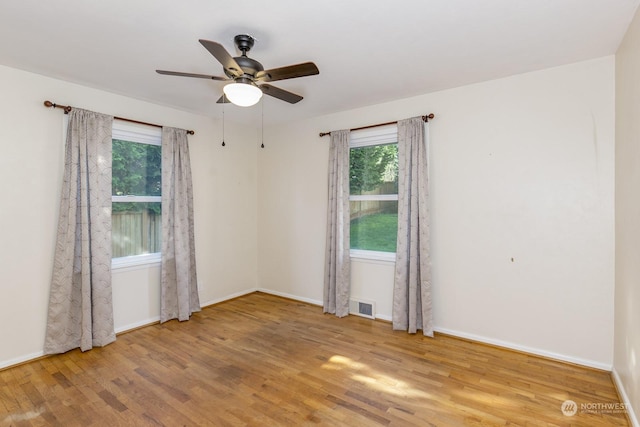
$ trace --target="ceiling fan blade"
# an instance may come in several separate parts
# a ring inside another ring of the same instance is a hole
[[[216,103],[221,103],[219,104],[226,103],[230,103],[230,102],[227,97],[223,94],[217,101]]]
[[[175,76],[188,77],[208,79],[223,81],[229,80],[228,78],[224,77],[215,76],[209,75],[180,72],[162,70],[155,70],[158,74]]]
[[[256,80],[261,81],[274,81],[295,78],[319,74],[319,71],[316,65],[312,61],[304,63],[288,66],[277,68],[261,71],[256,74]]]
[[[263,84],[259,86],[264,94],[274,97],[289,103],[294,104],[302,100],[304,98],[301,96],[293,93],[276,87],[268,84]]]
[[[222,45],[216,42],[202,39],[198,41],[219,61],[228,72],[237,77],[241,77],[244,73],[242,69],[235,60],[227,51]]]

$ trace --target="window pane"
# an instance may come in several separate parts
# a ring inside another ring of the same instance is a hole
[[[350,149],[350,194],[355,195],[392,194],[397,194],[398,171],[397,148],[397,144],[388,144],[353,148]]]
[[[161,252],[161,203],[125,202],[127,203],[113,202],[112,207],[112,256],[113,258]]]
[[[396,252],[397,228],[398,221],[397,216],[398,201],[350,201],[351,216],[350,227],[350,244],[351,249],[356,249],[387,252]]]
[[[119,140],[113,140],[112,161],[112,195],[121,196],[131,195],[142,196],[161,196],[161,147],[157,145],[153,145]]]

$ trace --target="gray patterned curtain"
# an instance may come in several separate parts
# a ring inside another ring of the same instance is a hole
[[[392,317],[393,329],[406,330],[410,333],[416,333],[418,329],[422,329],[424,335],[433,336],[432,314],[431,273],[429,242],[428,181],[427,147],[425,132],[426,125],[420,117],[398,121],[398,167],[399,171],[398,194],[398,230]]]
[[[335,314],[339,317],[343,317],[349,314],[350,276],[350,220],[349,197],[349,148],[350,134],[349,130],[331,131],[329,167],[329,187],[327,221],[326,250],[323,307],[324,312]]]
[[[162,136],[162,257],[161,280],[161,323],[176,318],[181,321],[188,320],[193,312],[200,311],[200,307],[197,283],[194,230],[192,181],[187,136],[186,130],[167,127],[163,127]]]
[[[44,349],[45,354],[62,353],[78,347],[84,352],[95,346],[103,346],[115,341],[111,281],[111,165],[112,127],[113,117],[75,108],[70,112],[65,152],[65,166],[59,216]]]

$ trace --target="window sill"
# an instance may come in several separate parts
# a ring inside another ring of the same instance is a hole
[[[352,249],[350,252],[350,258],[353,259],[360,260],[373,261],[387,263],[395,263],[396,259],[396,253],[364,250]]]
[[[151,266],[160,265],[161,261],[161,253],[154,253],[152,254],[146,254],[134,256],[115,258],[112,259],[112,270],[126,270],[143,268]]]

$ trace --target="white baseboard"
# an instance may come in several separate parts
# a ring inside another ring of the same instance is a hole
[[[302,297],[295,295],[272,290],[264,288],[258,288],[257,291],[286,298],[311,304],[319,306],[323,306],[323,301]],[[376,313],[374,318],[390,322],[392,321],[392,317],[389,315],[380,314]]]
[[[154,324],[160,321],[160,316],[154,316],[154,317],[136,322],[115,328],[115,333],[118,334],[149,325]]]
[[[0,361],[0,369],[8,368],[9,367],[31,361],[44,356],[44,351],[33,353],[22,356],[12,359],[4,361]]]
[[[483,343],[540,356],[551,359],[562,361],[606,371],[612,371],[612,365],[585,359],[578,358],[535,348],[520,345],[509,342],[461,332],[444,328],[434,327],[434,331]],[[258,291],[312,304],[322,306],[322,301],[315,300],[294,295],[258,287]],[[374,318],[391,322],[392,316],[381,314],[376,314]]]
[[[635,407],[632,407],[630,400],[627,394],[624,386],[615,368],[612,371],[612,376],[623,403],[624,403],[627,410],[627,415],[630,420],[633,427],[640,427],[640,423],[638,417],[634,411]]]
[[[160,321],[160,316],[154,316],[154,317],[144,320],[126,325],[119,327],[115,330],[116,334],[122,333],[127,331],[154,324]],[[229,295],[216,299],[201,303],[201,307],[205,307],[239,297],[248,294],[255,292],[257,290],[254,288]]]
[[[202,303],[201,302],[201,307],[205,307],[213,305],[229,300],[243,296],[257,291],[260,289],[255,288],[252,288],[245,290],[232,294],[219,298]]]
[[[312,299],[298,296],[282,292],[272,290],[264,288],[258,288],[257,291],[273,295],[282,297],[307,303],[319,306],[323,306],[323,302],[319,300]]]
[[[610,372],[612,369],[612,365],[608,364],[561,354],[526,346],[504,341],[466,333],[439,327],[434,327],[434,331],[449,335],[467,339],[496,346],[523,352],[548,358],[593,368]]]
[[[561,361],[594,368],[612,372],[612,365],[560,354],[525,346],[472,334],[465,333],[445,328],[434,327],[434,331],[479,342],[493,345]],[[201,306],[205,307],[243,296],[257,291],[299,301],[319,306],[323,305],[322,301],[264,288],[252,288],[246,290],[202,303]],[[26,362],[35,359],[44,355],[43,351],[22,356],[17,358],[4,361],[0,361],[0,369]],[[121,333],[133,329],[155,323],[159,320],[159,316],[142,321],[137,322],[117,328],[115,333]],[[391,316],[376,314],[375,318],[387,321],[392,321]],[[627,397],[614,370],[613,373],[618,385],[625,398]],[[634,427],[639,427],[635,414],[631,413],[630,417],[635,424]]]
[[[44,352],[40,351],[35,353],[29,354],[8,360],[0,361],[0,369],[6,368],[32,361],[40,357],[44,356]],[[125,325],[121,326],[115,328],[115,333],[118,334],[142,327],[157,323],[160,319],[160,316],[155,316],[150,318]],[[222,302],[248,294],[255,292],[259,289],[254,288],[233,294],[220,298],[203,303],[201,306],[204,307]]]

